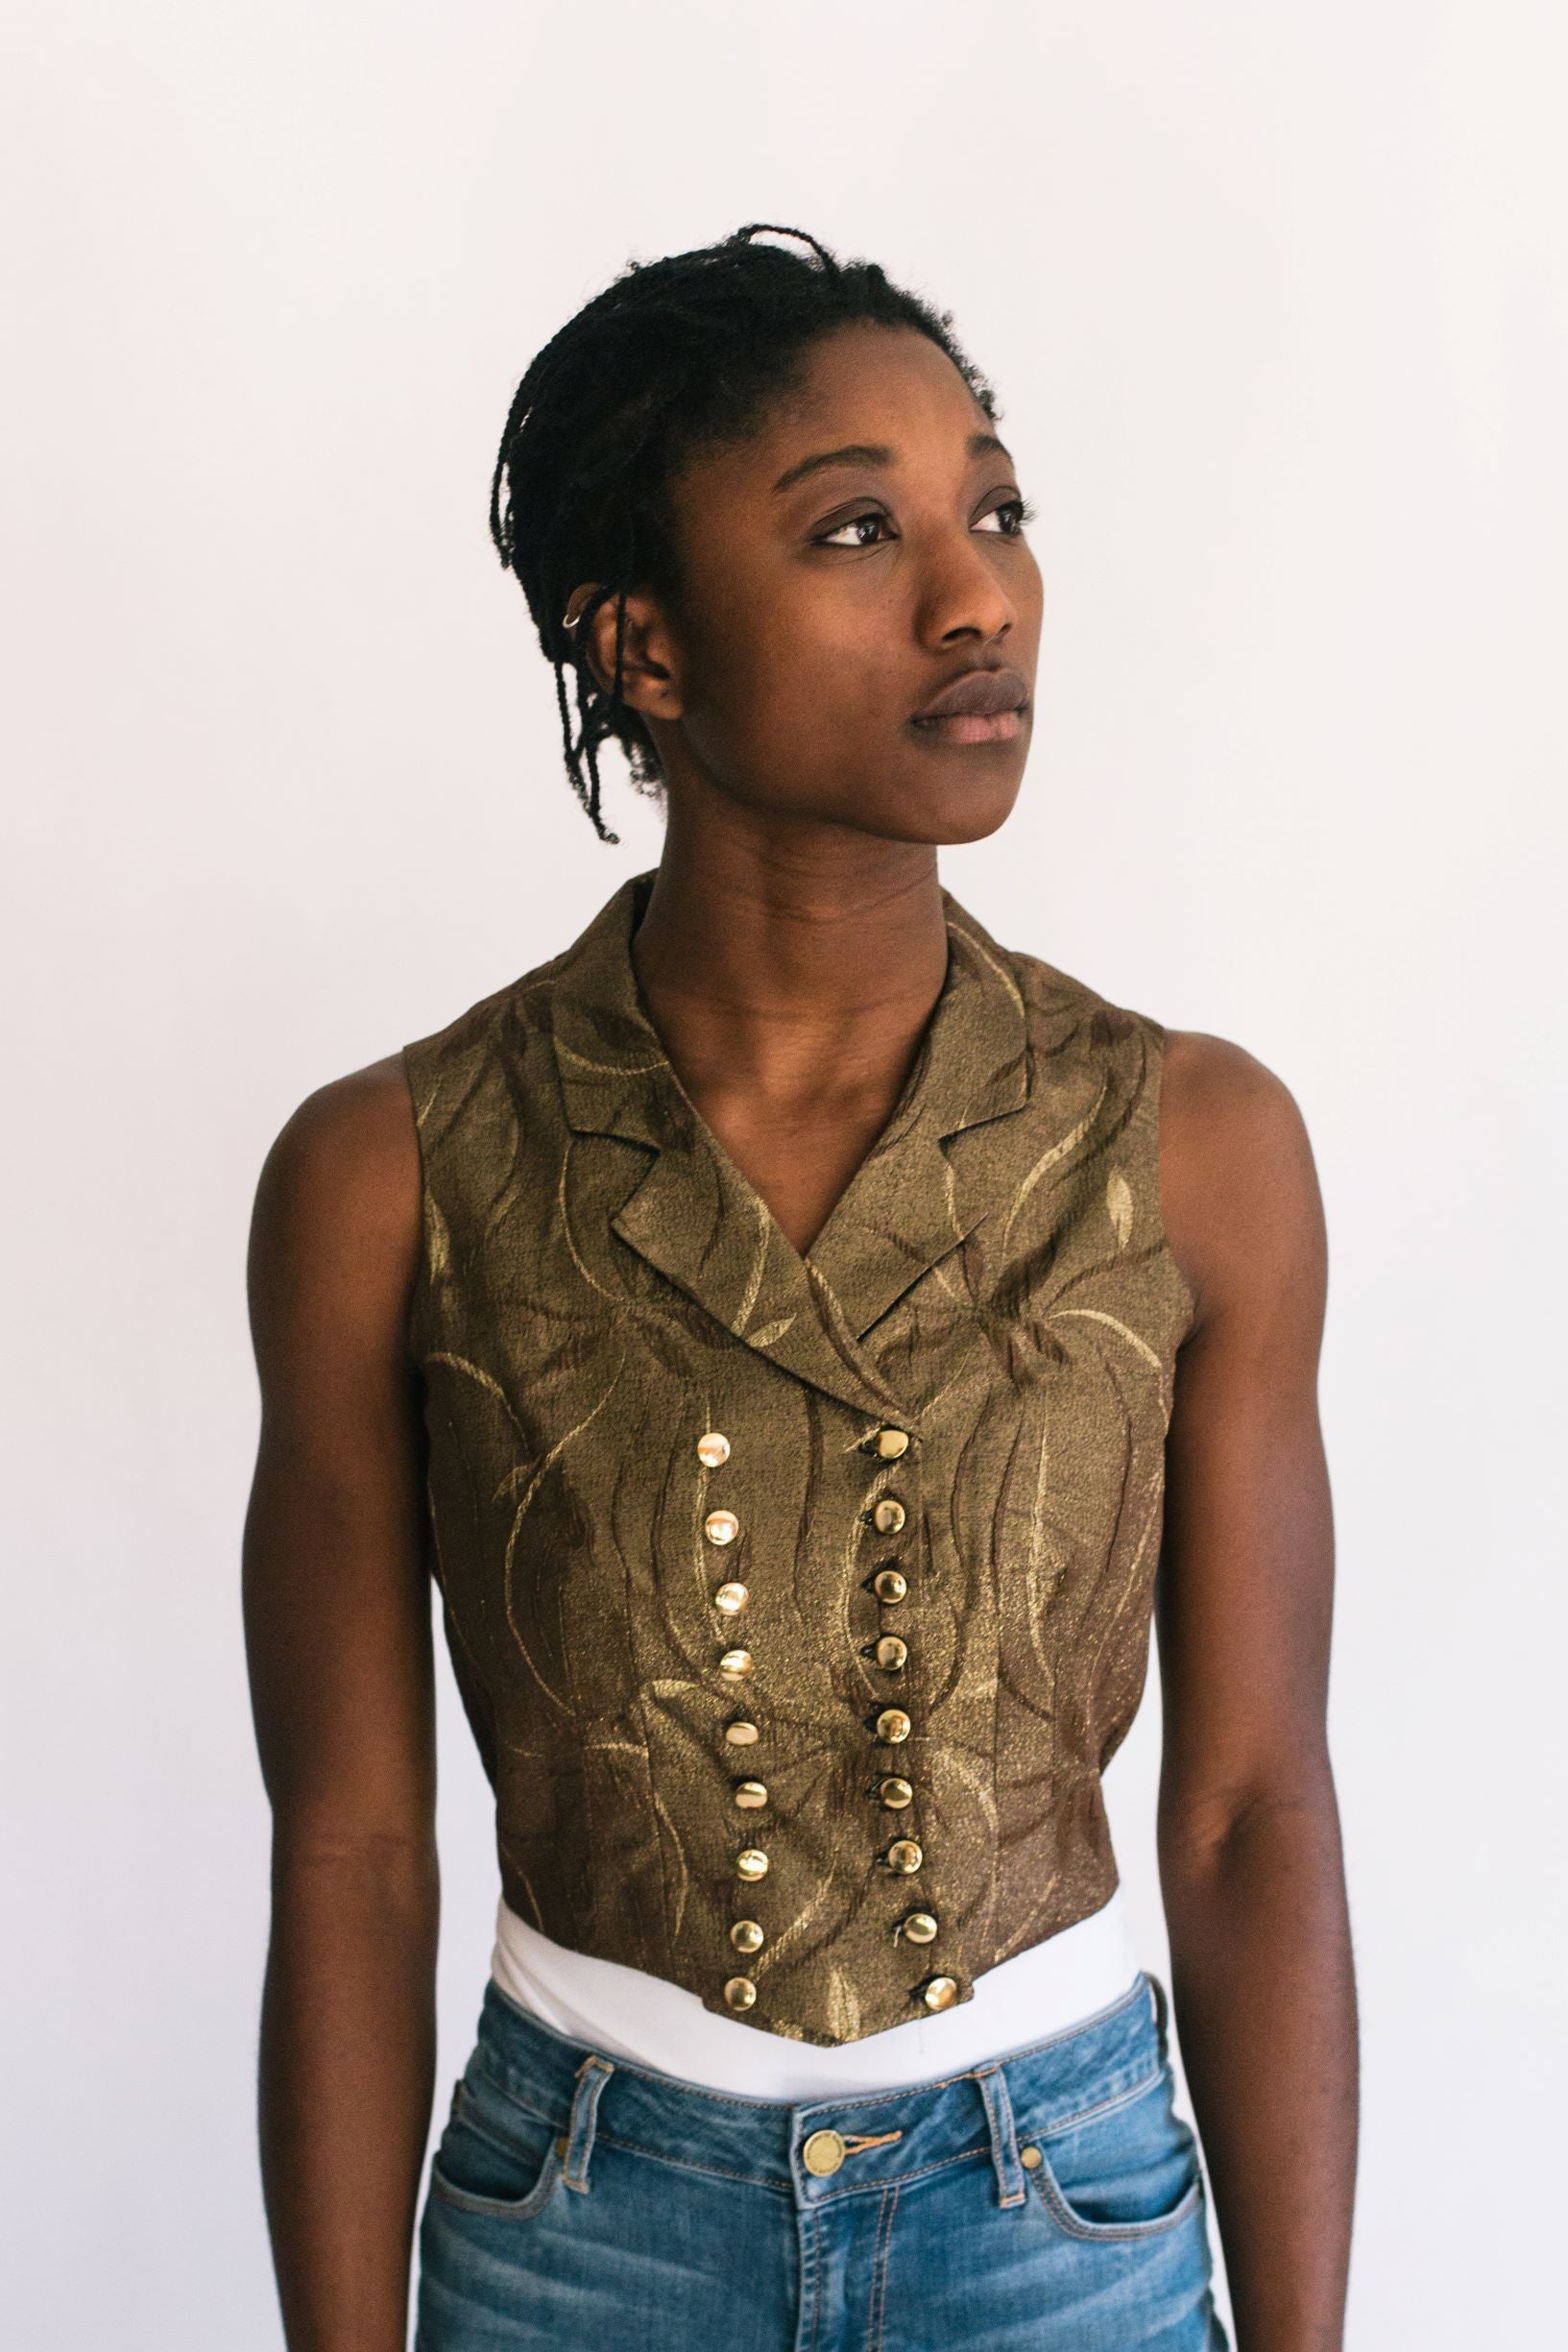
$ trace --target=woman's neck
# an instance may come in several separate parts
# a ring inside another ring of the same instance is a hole
[[[667,845],[634,938],[633,960],[655,1026],[682,1079],[733,1085],[739,1076],[766,1096],[807,1103],[825,1092],[886,1091],[895,1065],[902,1074],[944,983],[948,956],[946,922],[934,848],[839,835],[828,855],[727,840]]]

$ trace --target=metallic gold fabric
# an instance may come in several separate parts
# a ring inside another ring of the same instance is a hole
[[[1101,1906],[1117,1884],[1099,1775],[1130,1726],[1146,1682],[1174,1355],[1194,1308],[1160,1224],[1156,1138],[1162,1028],[1032,956],[1003,950],[948,894],[949,973],[898,1109],[803,1260],[688,1101],[644,1010],[629,945],[652,875],[624,883],[570,949],[405,1050],[424,1168],[425,1247],[410,1330],[425,1384],[434,1558],[455,1673],[495,1794],[505,1900],[556,1942],[672,1978],[740,2023],[825,2046],[856,2039],[972,1992],[980,1973]],[[910,1434],[893,1459],[863,1448],[882,1428]],[[904,1599],[883,1598],[874,1580],[891,1564],[908,1582]],[[903,1505],[904,1526],[882,1533],[872,1517],[880,1500]],[[900,1923],[932,1914],[936,1937],[917,1944]],[[721,1675],[720,1656],[748,1650],[750,1676]],[[727,1582],[748,1596],[730,1615],[712,1597]],[[727,1543],[705,1531],[714,1512],[738,1523]],[[717,1434],[730,1451],[711,1467],[697,1443]],[[744,1717],[758,1735],[735,1745],[726,1727]]]

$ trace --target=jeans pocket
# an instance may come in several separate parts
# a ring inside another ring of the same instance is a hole
[[[431,2193],[444,2203],[471,2214],[519,2222],[531,2219],[544,2208],[561,2179],[566,2137],[545,2121],[491,2087],[484,2078],[470,2073],[457,2083],[450,2114],[431,2161]]]
[[[1033,2140],[1039,2157],[1030,2174],[1036,2193],[1059,2229],[1078,2240],[1124,2240],[1153,2237],[1178,2226],[1195,2213],[1203,2194],[1196,2136],[1175,2111],[1171,2072],[1165,2066],[1146,2090]]]

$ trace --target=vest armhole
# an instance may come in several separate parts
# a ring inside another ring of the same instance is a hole
[[[1185,1307],[1184,1321],[1174,1343],[1178,1348],[1194,1328],[1197,1316],[1197,1300],[1172,1249],[1166,1227],[1161,1193],[1163,1080],[1167,1034],[1166,1026],[1149,1014],[1140,1013],[1136,1016],[1145,1032],[1146,1052],[1146,1094],[1149,1102],[1149,1124],[1153,1138],[1153,1179],[1150,1189],[1150,1210],[1156,1225],[1158,1249],[1162,1252],[1178,1286]]]
[[[419,1226],[418,1247],[403,1328],[404,1346],[410,1363],[417,1369],[422,1365],[426,1347],[427,1326],[426,1311],[431,1273],[429,1245],[431,1207],[430,1178],[422,1108],[422,1089],[424,1083],[421,1041],[400,1048],[403,1070],[408,1087],[415,1129],[419,1171]]]

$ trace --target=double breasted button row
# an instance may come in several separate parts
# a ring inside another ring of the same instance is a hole
[[[907,1507],[898,1495],[883,1493],[860,1514],[864,1524],[882,1537],[900,1535],[907,1523]],[[886,1424],[860,1441],[860,1450],[887,1463],[904,1458],[912,1443],[907,1432]],[[879,1859],[895,1876],[913,1876],[926,1858],[920,1841],[908,1836],[893,1839]],[[720,1549],[735,1543],[742,1532],[736,1513],[723,1508],[707,1512],[702,1522],[705,1540]],[[870,1580],[878,1600],[894,1607],[908,1595],[908,1577],[892,1562],[884,1562]],[[910,1738],[914,1724],[905,1709],[884,1707],[871,1726],[878,1740],[897,1745]],[[904,1811],[914,1802],[914,1784],[903,1776],[886,1774],[875,1782],[875,1794],[885,1810]],[[883,1672],[901,1672],[908,1660],[908,1643],[898,1636],[882,1635],[868,1650]],[[939,1930],[933,1914],[916,1909],[893,1926],[893,1935],[915,1944],[933,1940]],[[748,2012],[760,1998],[756,1980],[746,1974],[726,1978],[721,1996],[732,2012]],[[765,1849],[748,1845],[735,1855],[736,1876],[744,1883],[757,1884],[766,1877],[771,1864]],[[762,1949],[766,1939],[761,1923],[746,1917],[732,1923],[729,1931],[732,1948],[747,1956]],[[733,1447],[724,1433],[710,1430],[697,1439],[698,1459],[706,1469],[716,1469],[729,1461]],[[746,1583],[734,1577],[714,1588],[713,1605],[722,1614],[736,1615],[747,1606],[750,1596]],[[946,2007],[958,1996],[955,1978],[934,1976],[913,1991],[928,2009]],[[760,1810],[769,1803],[768,1785],[758,1778],[732,1782],[733,1803],[740,1810]],[[731,1682],[748,1681],[756,1669],[751,1650],[736,1645],[722,1652],[718,1670]],[[757,1745],[762,1729],[750,1714],[732,1717],[723,1727],[725,1743],[734,1749]],[[818,2135],[817,2157],[828,2154],[826,2137]]]

